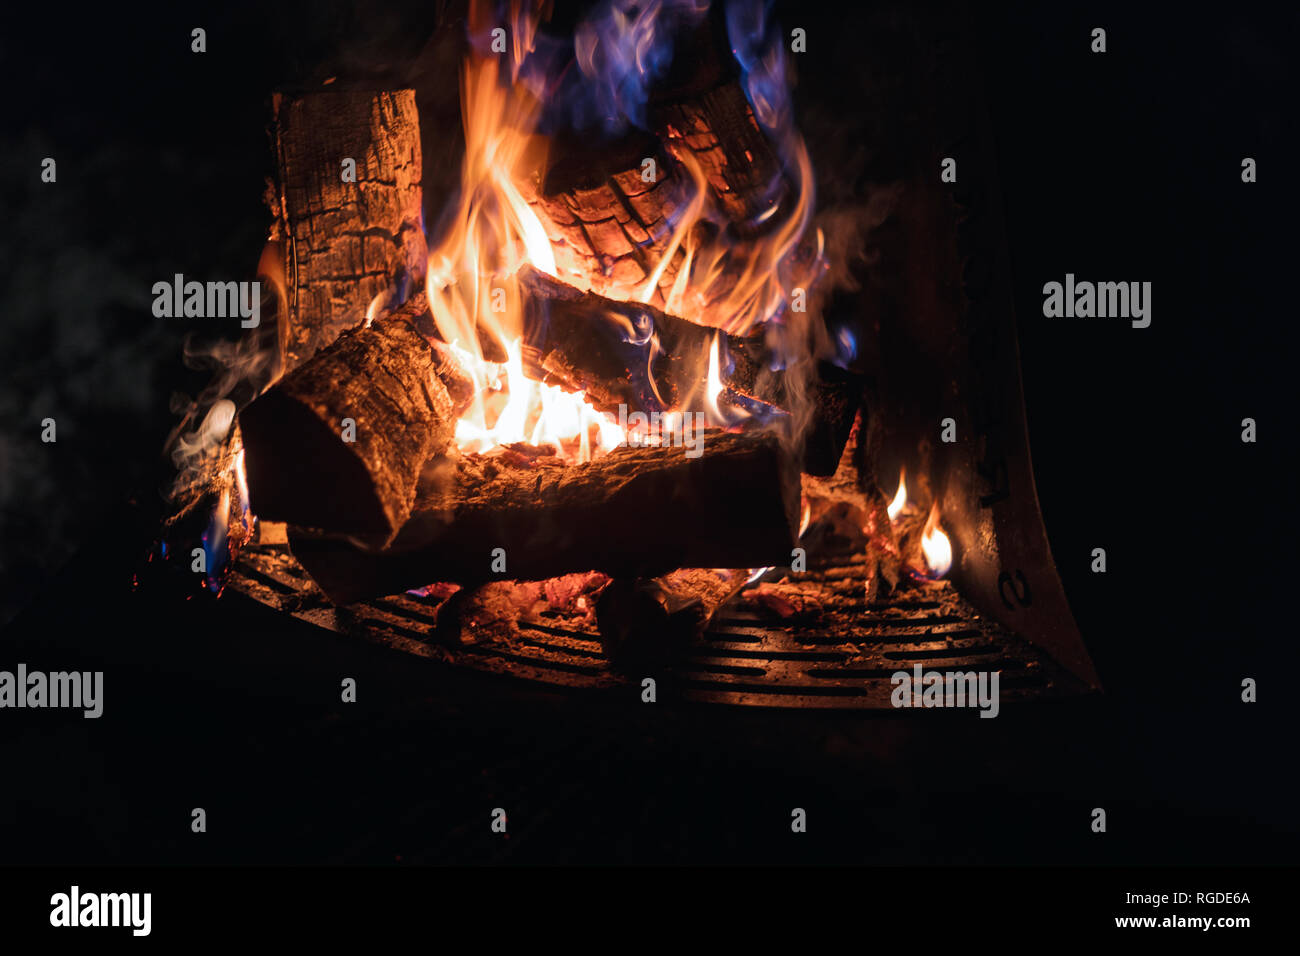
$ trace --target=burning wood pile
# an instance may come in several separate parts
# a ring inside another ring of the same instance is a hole
[[[901,483],[892,505],[870,475],[863,379],[847,370],[822,318],[830,264],[814,213],[810,159],[791,118],[783,39],[739,2],[715,10],[664,1],[647,5],[601,4],[567,38],[548,35],[535,11],[499,17],[483,3],[471,7],[461,89],[464,150],[459,189],[424,235],[420,125],[413,91],[325,91],[275,97],[272,123],[277,175],[270,199],[277,218],[263,269],[282,293],[272,348],[278,379],[242,409],[219,443],[217,531],[232,548],[248,536],[250,502],[263,529],[283,522],[292,554],[336,606],[408,591],[438,606],[438,629],[470,641],[478,628],[526,615],[540,602],[584,611],[597,621],[607,652],[622,659],[662,656],[700,632],[719,608],[738,596],[780,619],[808,609],[797,579],[810,550],[861,556],[868,595],[933,580],[948,569],[938,511],[911,508]]]

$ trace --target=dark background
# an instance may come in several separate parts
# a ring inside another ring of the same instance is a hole
[[[264,128],[268,93],[315,75],[403,72],[438,23],[438,3],[226,4],[78,11],[33,4],[13,13],[0,41],[5,80],[0,290],[0,608],[8,618],[0,667],[107,669],[105,718],[9,711],[0,717],[7,767],[0,862],[255,862],[706,861],[1227,863],[1295,861],[1292,671],[1290,455],[1295,196],[1292,172],[1295,14],[1234,4],[1193,18],[1105,3],[1015,7],[778,5],[781,22],[809,30],[809,55],[799,62],[798,115],[840,125],[808,139],[829,197],[908,176],[934,149],[919,118],[930,35],[961,35],[982,76],[1004,205],[1035,473],[1054,555],[1107,694],[1098,699],[1006,710],[997,721],[732,712],[563,697],[442,670],[277,618],[230,595],[215,603],[130,590],[131,572],[155,530],[171,392],[195,394],[207,377],[179,363],[185,327],[151,316],[151,284],[168,276],[251,277],[270,219],[260,200],[270,165]],[[1152,281],[1153,325],[1137,331],[1121,321],[1042,319],[1042,284],[1069,272],[1083,279]],[[509,809],[510,838],[488,833],[493,806]],[[789,834],[789,807],[809,808],[810,833]],[[359,678],[359,703],[338,704],[340,677]],[[1260,703],[1240,704],[1241,678],[1260,680]],[[189,809],[206,807],[210,833],[190,834]],[[1109,574],[1089,573],[1090,550],[1107,547]],[[40,159],[58,159],[58,184],[39,183]],[[1092,27],[1107,28],[1109,53],[1088,52]],[[1106,806],[1110,832],[1091,834],[1088,813]],[[58,420],[58,444],[38,442],[43,417]],[[1259,421],[1259,444],[1239,441],[1244,416]],[[1259,183],[1240,182],[1242,157],[1258,159]],[[190,53],[192,27],[208,29],[208,53]]]

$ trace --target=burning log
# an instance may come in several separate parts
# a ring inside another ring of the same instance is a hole
[[[851,432],[836,470],[829,476],[802,476],[802,492],[809,505],[809,524],[800,541],[811,553],[833,554],[858,553],[863,554],[866,569],[864,597],[870,603],[883,591],[890,591],[898,586],[903,574],[903,558],[886,497],[871,476],[863,473],[863,423],[860,415],[852,425]]]
[[[422,466],[448,446],[467,396],[456,402],[442,381],[445,376],[458,391],[462,386],[448,352],[434,348],[407,320],[395,315],[349,331],[254,401],[241,414],[248,484],[258,514],[263,518],[364,537],[379,544],[390,541],[410,515]]]
[[[786,189],[780,159],[759,126],[739,80],[729,80],[685,99],[661,104],[657,110],[668,146],[679,153],[688,152],[702,168],[712,191],[731,220],[746,229],[756,229],[769,220],[783,199]]]
[[[205,571],[201,579],[210,590],[218,592],[223,585],[226,570],[252,536],[253,530],[243,466],[244,448],[238,424],[231,425],[235,409],[230,401],[217,403],[205,418],[200,430],[212,425],[215,432],[224,430],[224,437],[203,449],[181,471],[169,497],[172,512],[163,522],[158,542],[161,556],[178,555],[184,560],[175,563],[189,572],[195,570],[191,561],[192,550],[200,545],[204,553]],[[187,418],[173,438],[192,420]]]
[[[547,172],[534,205],[555,249],[558,272],[580,276],[595,293],[622,296],[643,286],[667,254],[674,253],[657,273],[653,301],[662,308],[684,257],[682,248],[672,249],[673,223],[692,201],[696,189],[682,162],[693,161],[699,168],[720,209],[742,234],[752,235],[780,219],[775,214],[787,191],[780,159],[759,126],[740,83],[714,58],[704,86],[662,91],[656,114],[659,137],[634,132],[593,151],[589,142],[561,139],[553,147],[561,158]]]
[[[585,293],[527,266],[518,275],[524,310],[523,358],[527,374],[547,384],[559,385],[569,391],[582,391],[596,409],[616,414],[621,404],[634,411],[692,410],[687,404],[701,391],[710,349],[719,332],[667,314],[651,306],[608,299],[595,293]]]
[[[596,617],[603,649],[609,658],[624,667],[661,665],[676,660],[706,630],[716,613],[745,587],[750,571],[738,569],[679,569],[661,577],[645,580],[614,580],[602,591],[596,605]]]
[[[547,173],[533,204],[552,244],[559,274],[580,277],[597,294],[612,295],[643,287],[671,247],[674,215],[690,203],[691,182],[654,137],[635,133],[594,152],[587,144],[561,142],[555,147],[562,157]],[[653,301],[662,307],[675,278],[682,255],[680,249],[659,272]]]
[[[342,539],[291,528],[290,545],[295,556],[333,602],[342,605],[439,581],[475,584],[505,575],[513,579],[540,579],[583,570],[630,577],[651,576],[686,567],[744,567],[788,561],[798,530],[799,474],[779,438],[770,432],[743,434],[704,432],[700,455],[691,458],[680,446],[622,447],[595,461],[568,467],[552,454],[527,454],[513,446],[492,454],[443,460],[427,475],[411,517],[391,545],[376,551]]]
[[[769,370],[767,351],[761,336],[737,337],[672,316],[646,304],[615,301],[593,293],[584,293],[528,266],[518,274],[524,302],[524,362],[529,376],[571,391],[583,391],[595,408],[615,414],[621,404],[631,411],[705,410],[708,397],[703,386],[714,341],[720,341],[733,369],[721,378],[740,406],[766,414],[807,410],[803,469],[810,474],[833,474],[862,398],[860,378],[825,362],[817,363],[816,377],[798,387],[787,374]]]
[[[382,92],[325,91],[292,96],[277,94],[273,99],[272,139],[278,173],[271,204],[278,220],[272,238],[283,244],[288,312],[284,343],[286,369],[293,369],[361,320],[370,304],[396,284],[400,288],[423,274],[427,253],[421,222],[421,149],[414,91]]]
[[[680,157],[687,153],[699,164],[720,207],[742,232],[758,230],[771,221],[786,192],[780,157],[757,121],[739,75],[738,52],[723,17],[711,14],[674,38],[675,56],[668,75],[652,91],[651,110],[655,127],[669,148]]]

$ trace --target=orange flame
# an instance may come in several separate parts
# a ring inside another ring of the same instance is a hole
[[[456,428],[457,445],[464,451],[480,451],[509,442],[552,443],[567,457],[582,461],[618,445],[625,438],[613,419],[596,411],[583,397],[526,378],[522,358],[523,315],[516,274],[524,263],[555,276],[555,263],[548,237],[519,186],[543,162],[544,144],[532,134],[539,105],[524,86],[504,84],[496,58],[468,60],[463,74],[462,111],[467,146],[462,167],[462,196],[449,229],[430,255],[426,284],[430,310],[441,334],[448,340],[475,387],[474,399]],[[506,363],[494,363],[484,358],[480,336],[506,351]]]
[[[922,551],[931,578],[939,578],[946,574],[951,567],[953,554],[949,538],[939,525],[940,511],[937,500],[932,507],[923,531],[921,542]]]
[[[705,216],[693,218],[689,213],[678,228],[686,234],[685,259],[666,304],[667,311],[688,315],[700,323],[715,326],[731,334],[742,335],[779,313],[801,290],[806,298],[819,273],[825,241],[819,229],[813,250],[799,249],[812,217],[811,186],[813,179],[811,163],[804,142],[796,139],[796,152],[791,190],[794,202],[769,231],[752,240],[739,241],[726,229],[704,232],[712,237],[701,240],[693,226]],[[689,169],[693,163],[688,152],[682,151],[677,156]],[[763,214],[763,220],[776,218],[778,207],[774,206]]]
[[[503,55],[472,53],[463,67],[461,101],[465,146],[458,203],[442,221],[449,224],[430,253],[426,280],[429,308],[440,333],[452,346],[475,387],[475,395],[455,434],[461,450],[481,450],[512,441],[555,443],[564,457],[581,461],[618,445],[627,437],[611,416],[598,412],[584,397],[528,379],[523,364],[523,305],[516,273],[526,263],[555,278],[558,264],[548,231],[556,232],[537,196],[549,142],[537,132],[546,83],[523,65],[536,46],[542,4],[511,3],[510,53]],[[699,163],[689,151],[671,146],[689,195],[678,196],[670,235],[643,277],[616,289],[604,284],[600,291],[612,299],[649,303],[660,295],[667,311],[739,335],[779,314],[807,292],[822,268],[821,234],[810,251],[803,242],[812,214],[812,169],[805,146],[798,140],[787,172],[790,200],[765,212],[762,235],[742,240],[732,231]],[[716,338],[705,369],[700,355],[701,386],[712,423],[729,422],[718,401],[723,389],[720,347]],[[470,13],[471,31],[492,25],[491,5],[473,0]],[[594,277],[568,276],[565,280],[589,288]],[[627,30],[627,19],[614,18],[606,29]],[[670,289],[661,287],[669,268],[675,269]],[[696,229],[708,220],[721,228]]]
[[[905,482],[905,470],[900,468],[900,477],[897,491],[892,501],[887,507],[887,512],[891,521],[895,521],[903,511],[907,503],[907,494]]]

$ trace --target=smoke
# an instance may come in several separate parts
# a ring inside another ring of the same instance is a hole
[[[268,241],[258,268],[263,280],[261,312],[276,315],[276,322],[265,322],[236,340],[206,340],[193,333],[187,336],[182,346],[182,361],[187,368],[211,372],[209,383],[194,398],[173,393],[169,410],[182,419],[168,438],[164,450],[177,470],[168,497],[173,499],[183,491],[213,476],[214,469],[228,466],[227,446],[237,410],[253,400],[279,378],[283,370],[280,334],[286,307],[280,244]]]

